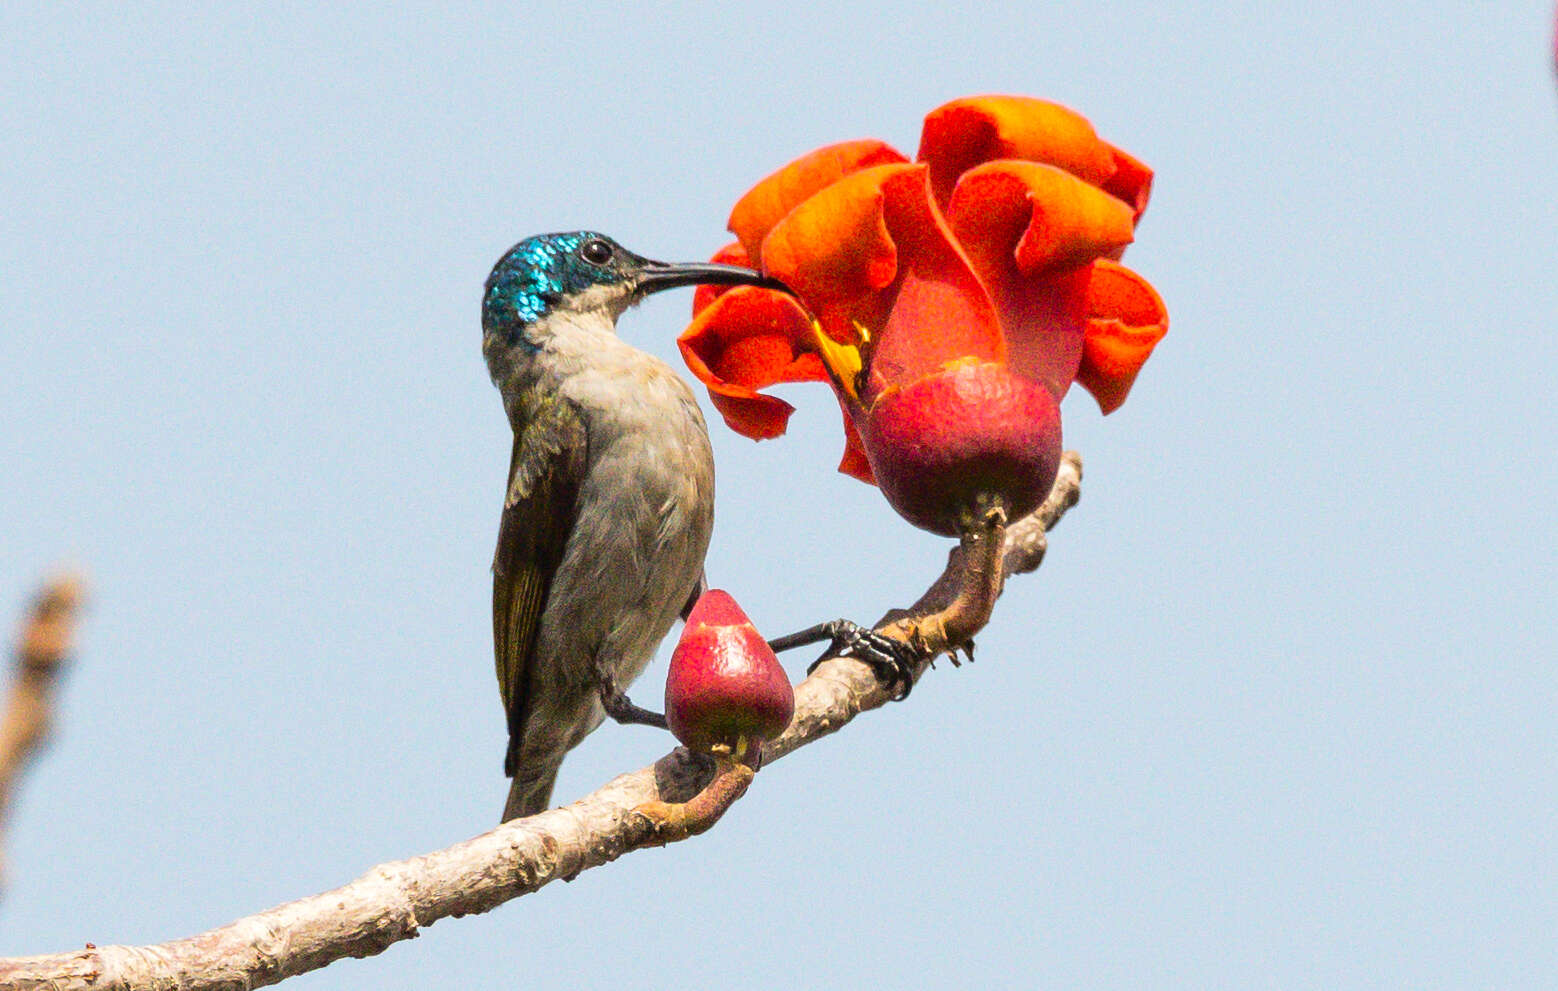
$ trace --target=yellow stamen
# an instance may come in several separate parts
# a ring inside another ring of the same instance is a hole
[[[813,319],[812,327],[820,357],[840,389],[856,402],[860,402],[858,391],[858,380],[863,368],[863,357],[859,346],[838,343],[826,334],[818,321]],[[854,322],[853,326],[862,344],[868,343],[870,338],[868,329],[858,322]]]

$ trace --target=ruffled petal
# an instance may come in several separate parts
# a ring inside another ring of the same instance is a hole
[[[1146,165],[1122,150],[1106,143],[1115,164],[1115,171],[1103,185],[1103,190],[1132,207],[1134,220],[1139,220],[1148,205],[1153,181],[1153,172]]]
[[[1093,185],[1101,185],[1117,171],[1112,149],[1100,140],[1088,119],[1058,104],[1026,97],[993,95],[954,100],[932,111],[925,119],[917,159],[930,165],[932,186],[939,204],[947,205],[960,175],[978,164],[996,159],[1018,159],[1054,165]]]
[[[948,220],[995,303],[1008,348],[1008,362],[1016,372],[1044,385],[1059,400],[1069,389],[1081,359],[1086,325],[1090,263],[1131,239],[1131,210],[1120,201],[1052,166],[1005,160],[980,165],[963,176],[949,206]]]
[[[805,349],[812,323],[797,303],[784,293],[743,285],[721,295],[699,313],[677,341],[684,360],[694,376],[708,388],[711,400],[730,428],[752,439],[766,439],[784,434],[793,406],[782,400],[756,391],[781,382],[828,381],[818,357]]]
[[[761,180],[737,202],[729,218],[728,228],[738,239],[754,262],[763,261],[759,248],[769,231],[797,205],[844,176],[875,166],[906,161],[904,156],[883,142],[873,139],[863,139],[826,146],[801,157]]]
[[[1029,162],[1004,160],[986,163],[965,173],[959,181],[948,209],[949,220],[965,246],[990,241],[990,233],[980,215],[997,210],[1008,223],[1012,215],[1026,214],[1026,224],[1015,246],[1016,264],[1024,275],[1034,275],[1048,269],[1089,264],[1099,257],[1112,257],[1134,239],[1134,212],[1126,203],[1056,167]],[[1002,236],[1001,242],[1006,245],[1013,243]]]
[[[883,219],[883,185],[896,174],[918,174],[923,167],[910,164],[881,165],[849,175],[817,192],[791,210],[768,234],[760,247],[765,271],[797,291],[813,311],[857,300],[883,290],[893,283],[897,270],[897,252]]]
[[[1076,379],[1095,397],[1105,415],[1123,404],[1136,376],[1158,342],[1167,332],[1168,318],[1163,301],[1149,283],[1139,275],[1112,261],[1102,260],[1093,265],[1088,291],[1089,313],[1082,359]]]
[[[925,165],[903,164],[876,167],[847,176],[801,203],[772,230],[763,245],[766,271],[794,289],[829,337],[868,353],[868,395],[858,397],[866,403],[883,389],[912,381],[953,361],[971,357],[988,361],[1004,360],[1005,346],[994,305],[930,196]]]
[[[800,203],[773,228],[763,242],[764,270],[794,290],[831,339],[853,345],[862,344],[861,327],[869,333],[885,322],[898,269],[898,251],[883,219],[884,185],[899,174],[920,175],[924,167],[910,164],[895,164],[874,167],[848,175]]]
[[[898,251],[898,274],[891,310],[871,350],[869,374],[872,396],[889,387],[906,385],[949,364],[970,359],[997,363],[1006,360],[1006,345],[995,306],[930,194],[927,169],[920,165],[913,171],[899,171],[882,182],[883,221]]]

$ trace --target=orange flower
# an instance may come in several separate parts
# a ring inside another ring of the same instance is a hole
[[[852,141],[815,150],[761,181],[736,204],[728,226],[739,240],[716,253],[717,260],[758,266],[795,290],[795,297],[755,287],[705,288],[695,297],[694,319],[679,341],[684,358],[732,429],[758,440],[783,433],[792,406],[757,390],[782,381],[831,381],[845,414],[846,449],[839,470],[881,485],[893,506],[918,526],[952,534],[974,491],[998,494],[1013,518],[1033,509],[1052,483],[1060,450],[1058,400],[1078,380],[1108,413],[1122,404],[1138,371],[1168,326],[1162,302],[1147,282],[1117,263],[1147,202],[1152,173],[1139,161],[1100,139],[1085,118],[1057,105],[1024,97],[988,96],[953,101],[928,114],[914,163],[878,140]]]

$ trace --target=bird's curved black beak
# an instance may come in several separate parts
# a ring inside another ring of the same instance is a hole
[[[647,295],[671,288],[700,285],[749,285],[794,294],[785,284],[750,268],[718,263],[667,263],[645,259],[640,269],[638,287],[640,294]]]

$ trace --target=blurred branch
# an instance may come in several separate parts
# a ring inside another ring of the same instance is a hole
[[[4,829],[17,784],[22,774],[46,743],[50,732],[55,684],[72,646],[74,619],[81,597],[81,580],[74,575],[62,575],[45,584],[38,594],[20,631],[14,675],[0,724],[0,832]],[[0,857],[0,879],[4,878],[4,861]]]
[[[271,985],[342,958],[372,956],[442,918],[485,912],[560,878],[567,880],[637,849],[681,838],[679,831],[663,831],[636,807],[651,802],[684,803],[704,789],[714,772],[710,763],[679,747],[652,765],[620,776],[571,805],[510,822],[473,839],[422,857],[379,865],[344,887],[277,907],[196,936],[149,947],[105,946],[67,953],[0,960],[0,987],[17,991],[121,991],[154,987],[161,991],[227,991]],[[765,765],[842,728],[860,713],[881,707],[894,697],[895,687],[880,683],[870,667],[852,659],[832,657],[796,688],[795,718],[784,734],[764,747]],[[1050,498],[1036,512],[1006,528],[1002,551],[1004,575],[1034,570],[1043,559],[1046,533],[1077,500],[1080,489],[1081,458],[1068,451]],[[939,608],[961,587],[965,560],[954,550],[943,575],[916,604],[915,611]],[[918,678],[932,658],[925,656],[915,672]]]

